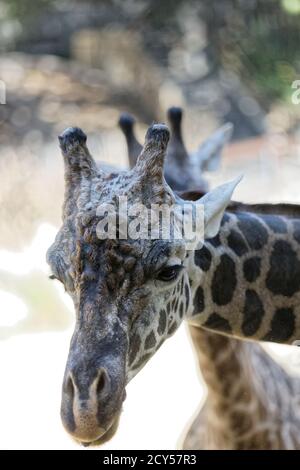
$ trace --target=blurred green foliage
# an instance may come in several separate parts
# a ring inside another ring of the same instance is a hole
[[[266,104],[275,99],[285,99],[290,96],[291,83],[300,75],[300,57],[299,53],[300,35],[300,10],[296,15],[296,8],[287,8],[288,2],[276,0],[257,0],[253,2],[237,2],[233,0],[224,0],[223,5],[227,4],[227,12],[216,29],[216,20],[218,16],[214,1],[212,10],[208,11],[207,20],[209,27],[209,34],[217,52],[217,56],[223,67],[237,72],[239,76],[259,94],[262,102]],[[236,9],[235,5],[241,3],[245,8]]]
[[[7,16],[14,17],[19,19],[23,19],[27,17],[30,17],[37,14],[41,11],[46,7],[50,5],[55,6],[56,1],[50,0],[10,0],[5,3]]]

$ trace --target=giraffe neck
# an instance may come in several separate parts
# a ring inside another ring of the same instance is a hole
[[[189,271],[193,306],[187,314],[189,323],[238,337],[292,344],[295,340],[300,339],[300,217],[285,216],[264,214],[260,215],[246,212],[226,212],[224,216],[219,234],[214,239],[206,240],[203,247],[189,256]]]
[[[295,409],[293,400],[299,391],[300,382],[289,376],[263,349],[260,345],[254,342],[242,341],[207,331],[201,328],[190,326],[190,331],[203,377],[207,386],[207,398],[205,406],[206,440],[206,448],[212,445],[218,448],[291,448],[295,445],[290,434],[285,434],[281,423],[284,419],[291,420]],[[292,398],[289,405],[286,400],[286,395]]]
[[[256,353],[255,349],[260,347],[255,344],[250,346],[244,342],[217,334],[195,327],[189,327],[198,359],[202,375],[207,387],[206,414],[207,424],[213,429],[215,437],[221,444],[223,448],[230,445],[236,438],[235,434],[245,433],[258,422],[259,417],[265,417],[268,413],[264,392],[259,388],[260,370],[254,374],[247,355],[253,345],[254,350],[252,354]]]

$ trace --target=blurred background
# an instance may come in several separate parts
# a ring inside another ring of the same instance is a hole
[[[57,282],[49,281],[45,257],[46,250],[52,242],[60,222],[63,191],[63,168],[56,136],[70,125],[82,127],[88,135],[90,149],[95,157],[124,168],[128,165],[125,142],[117,123],[120,112],[128,111],[137,117],[137,134],[142,141],[146,128],[154,120],[165,121],[166,109],[174,105],[185,108],[183,131],[188,150],[193,150],[221,124],[228,121],[234,124],[233,140],[225,151],[221,169],[206,176],[212,186],[244,172],[244,179],[234,197],[248,202],[284,201],[300,203],[300,92],[300,54],[300,0],[163,0],[104,0],[100,1],[2,0],[0,4],[0,365],[0,448],[80,448],[62,429],[59,416],[61,382],[73,324],[72,305]],[[186,331],[183,326],[161,349],[129,386],[119,430],[114,438],[102,447],[108,449],[170,449],[180,447],[183,432],[205,393],[198,376]],[[299,371],[300,354],[296,348],[272,346],[271,350],[280,360]]]

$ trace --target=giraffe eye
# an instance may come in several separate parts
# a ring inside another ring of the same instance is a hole
[[[169,282],[176,279],[183,268],[183,266],[181,265],[175,265],[173,266],[169,266],[165,267],[159,271],[158,276],[157,274],[157,279],[165,282]]]

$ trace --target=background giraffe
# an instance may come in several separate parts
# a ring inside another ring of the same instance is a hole
[[[170,107],[167,112],[171,130],[171,137],[168,145],[164,170],[165,179],[172,189],[178,191],[190,191],[195,190],[204,192],[208,190],[208,184],[202,174],[207,171],[215,171],[220,164],[221,154],[223,148],[230,139],[232,134],[233,128],[231,123],[225,124],[216,131],[206,140],[202,143],[196,151],[189,155],[186,150],[182,137],[181,127],[182,115],[182,109],[177,107]],[[142,145],[138,141],[134,132],[135,119],[129,113],[124,113],[120,116],[119,125],[123,132],[126,139],[129,163],[131,168],[133,168],[142,149]]]

